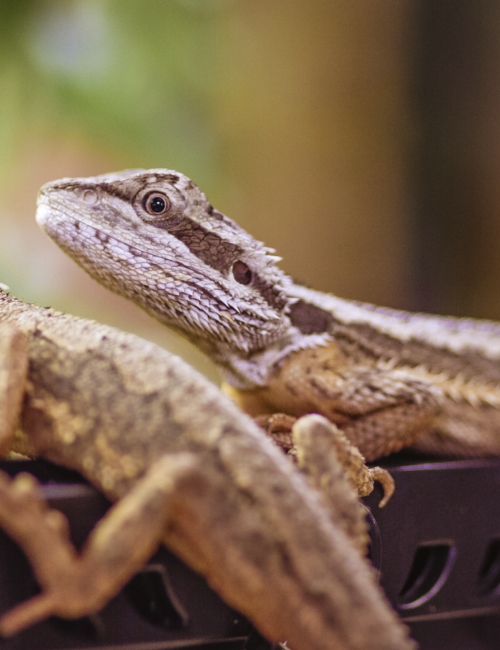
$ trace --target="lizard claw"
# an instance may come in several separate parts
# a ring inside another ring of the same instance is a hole
[[[374,481],[378,481],[381,485],[384,493],[383,497],[379,503],[379,508],[383,508],[388,502],[392,496],[395,490],[395,483],[393,478],[391,474],[386,470],[377,466],[369,468],[369,473],[371,477]]]

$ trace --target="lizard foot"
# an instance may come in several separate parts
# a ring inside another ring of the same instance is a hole
[[[69,540],[67,519],[60,512],[50,509],[44,499],[36,481],[30,474],[22,473],[11,479],[3,471],[0,475],[0,525],[25,551],[31,561],[37,578],[40,584],[49,583],[63,576],[74,562],[76,555],[76,551]],[[24,603],[0,618],[0,635],[10,636],[33,621],[40,620],[53,613],[55,592],[46,594],[41,594],[28,601],[29,607]]]
[[[0,636],[10,636],[30,625],[53,615],[69,618],[79,617],[98,611],[108,602],[143,564],[159,544],[169,511],[169,496],[175,492],[179,479],[191,472],[195,463],[191,454],[186,453],[163,457],[150,470],[136,487],[113,506],[90,534],[82,551],[78,552],[70,541],[67,520],[61,513],[48,507],[34,478],[25,472],[12,479],[0,472],[0,525],[24,550],[29,559],[37,580],[42,590],[40,594],[11,609],[0,618]]]
[[[321,420],[322,424],[321,428],[326,432],[328,443],[335,451],[336,456],[342,467],[349,481],[360,497],[368,496],[373,490],[375,480],[379,481],[384,489],[384,496],[378,507],[384,507],[394,492],[394,481],[388,471],[378,467],[368,468],[364,457],[356,446],[352,444],[342,430],[322,416],[309,415],[298,419],[292,430],[293,438],[298,446],[298,437],[305,427],[310,427],[309,423],[314,422],[315,431],[319,428],[317,421]]]
[[[384,495],[378,505],[381,508],[385,506],[393,495],[395,488],[394,480],[388,471],[377,466],[368,468],[365,459],[357,447],[350,442],[343,431],[328,420],[328,428],[330,432],[330,444],[334,446],[339,459],[351,483],[361,497],[367,496],[373,491],[374,481],[378,481],[382,486]],[[299,418],[282,413],[276,413],[272,415],[263,415],[255,418],[256,423],[263,428],[268,436],[296,462],[298,453],[295,437],[295,424],[310,416]]]
[[[263,428],[268,436],[282,449],[291,456],[295,457],[296,453],[292,431],[293,426],[298,418],[282,413],[274,413],[276,414],[257,416],[255,419],[256,423]]]
[[[345,470],[343,454],[338,445],[331,443],[337,434],[344,436],[338,429],[322,416],[316,415],[308,415],[299,419],[294,426],[293,431],[297,447],[297,459],[299,467],[307,474],[311,483],[321,493],[333,520],[338,523],[362,555],[366,555],[369,543],[368,526],[366,519],[366,511],[359,499],[357,491]]]

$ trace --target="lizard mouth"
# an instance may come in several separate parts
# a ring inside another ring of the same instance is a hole
[[[41,228],[45,232],[53,239],[59,243],[61,230],[59,227],[63,221],[68,222],[68,217],[58,205],[50,191],[43,192],[44,187],[39,193],[37,200],[37,205],[35,217],[37,223]]]
[[[46,225],[50,219],[51,212],[49,203],[44,195],[40,194],[39,195],[37,203],[36,218],[37,223],[45,230]]]
[[[43,228],[53,217],[54,206],[52,205],[50,187],[53,183],[48,183],[41,188],[38,194],[37,198],[36,213],[35,217],[38,224]]]

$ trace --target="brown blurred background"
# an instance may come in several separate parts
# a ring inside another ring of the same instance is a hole
[[[500,4],[496,0],[471,2],[440,0],[173,0],[0,0],[0,278],[19,297],[134,331],[179,353],[215,378],[213,368],[188,345],[127,303],[103,290],[51,243],[34,222],[36,192],[42,183],[64,176],[91,175],[129,167],[169,167],[186,173],[203,188],[211,202],[281,254],[285,270],[307,284],[346,297],[403,308],[500,319]]]

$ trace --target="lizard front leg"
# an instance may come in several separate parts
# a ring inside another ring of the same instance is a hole
[[[371,570],[326,520],[321,524],[334,546],[310,543],[307,509],[302,514],[303,534],[294,527],[288,505],[284,511],[270,499],[267,513],[250,507],[250,501],[238,509],[235,502],[224,505],[224,496],[228,494],[228,476],[220,472],[219,462],[210,468],[189,451],[162,457],[134,488],[95,527],[80,556],[68,540],[66,520],[40,500],[32,479],[22,475],[10,482],[5,478],[0,479],[0,523],[27,553],[43,592],[13,609],[0,619],[0,635],[10,635],[50,615],[69,617],[82,616],[102,607],[143,563],[162,538],[176,552],[205,573],[212,584],[244,613],[251,609],[259,628],[273,641],[286,636],[296,650],[383,650],[408,650],[414,646],[376,588]],[[246,468],[242,465],[233,477],[242,495],[250,489]],[[261,485],[251,489],[254,497],[260,498]],[[224,451],[225,461],[234,451],[229,448]],[[283,487],[277,479],[275,489],[280,494]]]
[[[179,482],[195,468],[196,462],[191,454],[185,453],[165,457],[159,460],[133,490],[117,503],[93,530],[79,555],[69,539],[67,521],[61,513],[50,509],[42,498],[35,479],[29,474],[20,474],[13,480],[0,472],[0,525],[22,547],[29,559],[42,590],[40,594],[12,609],[0,618],[0,635],[10,636],[34,623],[52,615],[70,618],[79,617],[101,609],[140,568],[160,543],[165,523],[170,514],[169,497],[176,492]]]
[[[257,423],[262,426],[271,439],[290,456],[298,461],[299,466],[312,476],[318,473],[327,474],[325,463],[333,463],[332,472],[335,473],[335,468],[340,465],[343,472],[360,498],[369,495],[373,489],[374,481],[378,481],[383,487],[384,495],[379,504],[381,508],[385,506],[394,492],[394,480],[388,471],[379,467],[368,467],[359,449],[350,442],[343,431],[325,418],[308,415],[298,418],[281,413],[277,413],[270,416],[265,415],[256,418]],[[315,483],[317,489],[322,486]]]
[[[288,415],[298,417],[310,413],[318,413],[326,417],[344,431],[349,440],[358,448],[367,460],[371,461],[410,445],[436,422],[442,410],[443,393],[439,388],[415,377],[411,371],[390,367],[386,364],[364,365],[353,365],[332,346],[326,348],[308,349],[293,353],[273,374],[265,387],[252,390],[242,390],[226,385],[223,390],[252,416],[282,412]]]
[[[442,409],[443,396],[441,390],[425,382],[416,379],[408,371],[396,369],[387,370],[377,368],[373,369],[355,368],[336,377],[317,377],[314,383],[314,394],[326,396],[323,402],[324,414],[341,427],[350,441],[358,448],[369,462],[409,446],[435,423]]]

